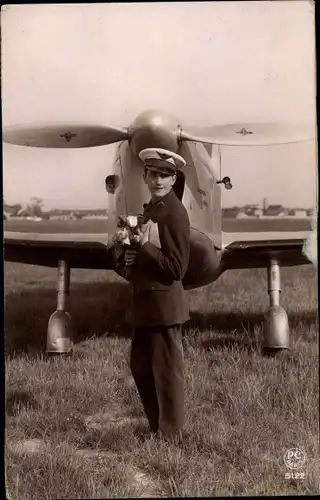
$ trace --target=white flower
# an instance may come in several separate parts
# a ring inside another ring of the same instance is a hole
[[[130,240],[128,236],[126,239],[125,237],[124,241],[123,239],[121,243],[124,245],[130,245]]]
[[[140,241],[140,236],[136,234],[133,234],[132,238],[134,242],[139,243]]]
[[[123,245],[125,244],[130,245],[129,233],[127,228],[119,228],[116,232],[114,239],[114,241],[119,243]]]
[[[138,217],[136,216],[132,216],[132,215],[127,217],[127,225],[132,228],[133,228],[137,227],[138,223]]]
[[[117,238],[120,240],[122,240],[129,236],[129,234],[127,228],[119,228],[116,233]]]

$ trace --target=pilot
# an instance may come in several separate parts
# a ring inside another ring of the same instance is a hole
[[[172,438],[180,440],[184,419],[184,382],[183,365],[182,326],[189,318],[188,298],[182,284],[182,280],[188,268],[190,248],[190,226],[187,211],[172,189],[177,177],[177,173],[182,170],[186,163],[181,156],[170,151],[157,148],[143,149],[139,155],[144,164],[143,179],[149,189],[151,198],[148,204],[144,206],[144,221],[148,221],[144,230],[140,230],[139,250],[125,250],[124,261],[130,274],[131,288],[130,320],[134,328],[130,359],[130,366],[151,430],[164,438]],[[153,243],[150,237],[152,225],[156,225],[158,230],[158,244]]]

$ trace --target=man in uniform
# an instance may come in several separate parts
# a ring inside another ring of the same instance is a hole
[[[176,180],[178,170],[185,166],[185,161],[181,156],[167,150],[156,148],[149,148],[142,151],[139,156],[145,167],[143,176],[151,195],[151,200],[144,208],[144,220],[157,224],[160,244],[156,246],[150,240],[150,224],[144,232],[140,231],[141,238],[138,250],[126,250],[124,258],[130,277],[132,290],[131,299],[131,321],[135,329],[131,347],[130,366],[151,430],[165,437],[180,437],[184,419],[184,388],[182,334],[181,325],[189,319],[189,307],[182,280],[188,268],[190,247],[190,227],[187,211],[175,194],[172,188]]]

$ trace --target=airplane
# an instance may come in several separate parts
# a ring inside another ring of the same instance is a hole
[[[43,266],[58,267],[57,308],[49,319],[47,334],[47,353],[69,353],[73,347],[72,320],[66,309],[66,298],[69,294],[70,268],[97,269],[112,269],[113,234],[120,214],[140,214],[145,202],[149,201],[149,194],[141,176],[143,164],[138,157],[139,151],[151,147],[159,147],[179,153],[186,161],[186,166],[174,185],[174,191],[187,209],[190,221],[190,235],[191,243],[189,267],[183,281],[184,288],[188,290],[207,285],[215,281],[227,270],[251,268],[267,268],[267,290],[269,297],[269,307],[265,315],[264,330],[264,351],[268,353],[290,348],[289,327],[287,312],[280,305],[280,267],[310,264],[310,259],[302,250],[312,231],[311,225],[296,231],[224,232],[222,226],[222,187],[232,189],[232,180],[226,176],[221,179],[221,146],[270,146],[314,140],[313,136],[301,125],[269,123],[229,124],[200,129],[181,126],[178,119],[161,110],[146,110],[139,114],[129,127],[118,127],[98,125],[54,125],[42,124],[10,127],[3,131],[3,142],[20,146],[52,148],[80,148],[101,146],[116,143],[116,153],[112,172],[105,178],[105,188],[108,195],[108,219],[101,228],[93,231],[67,233],[59,228],[51,231],[39,232],[30,227],[29,233],[24,229],[14,231],[5,223],[4,240],[5,260]]]

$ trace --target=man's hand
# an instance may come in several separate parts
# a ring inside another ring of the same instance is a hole
[[[151,228],[151,221],[148,221],[147,223],[143,225],[141,229],[139,227],[137,230],[138,236],[139,234],[140,239],[139,243],[141,247],[148,241],[149,241],[149,237]]]
[[[134,264],[136,259],[137,253],[137,251],[136,250],[128,249],[125,251],[124,258],[126,266],[130,266]]]

